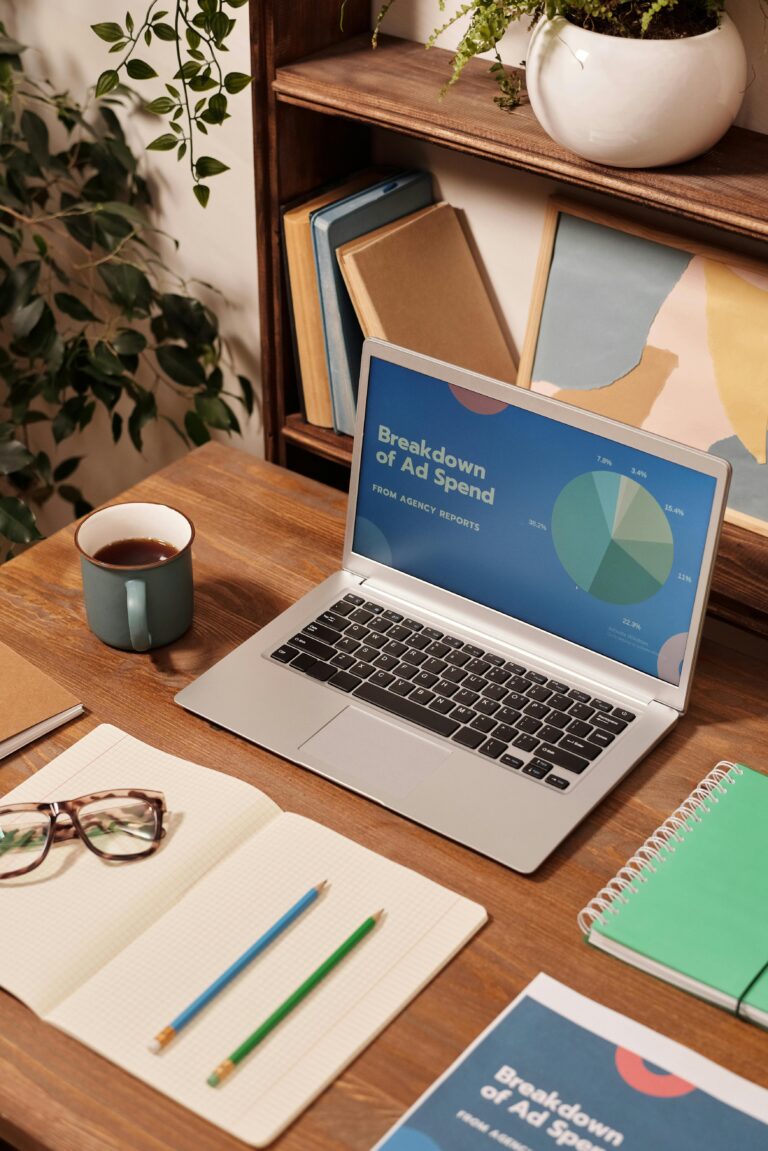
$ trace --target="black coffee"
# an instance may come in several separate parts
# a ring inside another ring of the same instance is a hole
[[[146,566],[170,559],[178,554],[178,549],[166,542],[150,538],[135,538],[115,541],[103,546],[94,553],[93,558],[98,561],[117,566]]]

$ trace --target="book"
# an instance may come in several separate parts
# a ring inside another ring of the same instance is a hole
[[[425,172],[408,172],[391,177],[316,212],[311,217],[312,234],[324,334],[324,344],[330,382],[334,427],[337,432],[352,435],[354,431],[357,389],[362,351],[363,335],[343,279],[335,251],[340,245],[432,203],[431,176]]]
[[[288,295],[292,316],[303,403],[303,413],[308,423],[327,428],[333,427],[333,415],[324,343],[323,326],[312,238],[311,221],[312,213],[380,180],[382,174],[370,171],[358,173],[350,179],[288,209],[283,214],[284,249],[287,268]]]
[[[589,943],[739,1016],[768,1027],[768,921],[765,884],[768,867],[768,776],[740,764],[721,761],[578,915],[579,927]]]
[[[395,344],[506,382],[515,383],[517,369],[493,304],[455,208],[442,201],[340,246],[336,254],[364,336],[381,338]]]
[[[75,696],[8,646],[0,644],[0,760],[83,712],[84,708]]]
[[[621,1147],[623,1151],[762,1151],[768,1144],[768,1092],[668,1038],[540,973],[424,1094],[372,1151],[476,1151],[499,1147],[514,1151],[601,1151]]]
[[[437,973],[487,919],[484,908],[306,818],[284,811],[250,784],[155,749],[113,727],[103,724],[3,798],[7,803],[72,798],[102,789],[138,787],[164,791],[168,809],[166,838],[153,856],[124,865],[106,864],[77,841],[54,846],[43,864],[27,875],[0,883],[0,917],[4,939],[15,941],[0,952],[0,984],[45,1019],[142,1080],[238,1138],[260,1147],[274,1139]],[[178,1012],[184,1009],[310,887],[327,880],[328,886],[316,903],[159,1055],[148,1050],[153,1037]],[[211,1071],[305,979],[361,922],[383,907],[384,917],[374,930],[220,1087],[205,1082]]]

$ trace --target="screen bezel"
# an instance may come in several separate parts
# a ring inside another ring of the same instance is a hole
[[[500,641],[531,652],[550,662],[560,663],[599,683],[609,683],[640,699],[655,699],[681,712],[685,710],[700,639],[721,528],[731,471],[729,462],[702,451],[515,386],[486,377],[376,339],[367,339],[363,347],[343,561],[345,569],[400,597],[477,630],[492,634]],[[673,684],[527,623],[355,552],[353,545],[370,364],[373,357],[397,365],[612,440],[714,478],[715,488],[689,628],[689,636],[679,684]]]

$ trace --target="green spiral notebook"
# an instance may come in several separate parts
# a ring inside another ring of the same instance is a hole
[[[579,914],[578,923],[588,942],[643,970],[767,1028],[768,1024],[768,777],[741,764],[719,763],[674,813],[646,841],[640,849]]]

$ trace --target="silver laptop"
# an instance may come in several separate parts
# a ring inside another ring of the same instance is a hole
[[[516,870],[531,872],[677,721],[687,704],[729,480],[729,465],[712,456],[599,416],[372,339],[364,345],[343,567],[176,696],[181,706]]]

